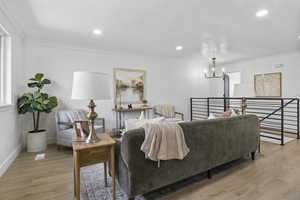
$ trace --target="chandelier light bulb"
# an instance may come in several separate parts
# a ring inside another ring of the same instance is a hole
[[[222,73],[220,73],[220,74],[216,72],[216,59],[214,56],[212,59],[212,63],[213,64],[209,63],[208,70],[206,68],[204,71],[205,78],[209,79],[213,79],[220,78],[224,79],[225,74],[226,76],[225,68],[222,68]]]

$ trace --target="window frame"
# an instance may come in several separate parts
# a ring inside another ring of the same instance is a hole
[[[237,84],[241,84],[241,75],[242,75],[240,71],[231,71],[233,72],[229,72],[227,73],[229,77],[229,83],[230,81],[229,88],[229,97],[235,97],[234,94],[234,85],[236,84],[232,84],[231,77],[230,75],[237,74],[239,74],[239,83]]]
[[[0,109],[13,106],[12,85],[12,55],[12,41],[11,36],[7,30],[0,24]]]

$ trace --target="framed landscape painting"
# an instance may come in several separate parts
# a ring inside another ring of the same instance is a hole
[[[135,104],[142,103],[142,102],[145,98],[145,81],[146,73],[144,70],[136,69],[134,69],[114,68],[113,71],[114,81],[114,85],[115,103],[118,104]]]
[[[278,72],[276,73],[258,74],[254,75],[254,85],[255,89],[256,97],[282,97],[282,76],[281,72]]]

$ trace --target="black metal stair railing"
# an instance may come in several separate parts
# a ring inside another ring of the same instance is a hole
[[[220,114],[230,108],[234,109],[238,111],[243,114],[252,114],[257,115],[260,121],[260,127],[262,132],[270,133],[270,135],[261,134],[261,137],[267,137],[275,140],[279,140],[283,146],[284,142],[284,138],[285,134],[291,134],[296,135],[297,139],[300,139],[299,132],[299,98],[260,98],[234,97],[230,98],[218,97],[209,97],[205,98],[190,98],[190,108],[191,120],[202,120],[207,119],[210,114]],[[277,135],[280,135],[279,139]]]

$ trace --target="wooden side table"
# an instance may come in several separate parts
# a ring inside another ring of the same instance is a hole
[[[74,164],[74,194],[76,200],[80,200],[80,168],[83,167],[100,163],[104,163],[104,174],[105,186],[107,186],[107,167],[106,162],[111,162],[112,169],[111,170],[113,191],[113,200],[116,200],[115,190],[115,146],[116,142],[107,134],[98,134],[98,136],[101,140],[96,143],[91,143],[89,144],[85,143],[83,138],[76,136],[73,139],[72,144],[73,148]]]

